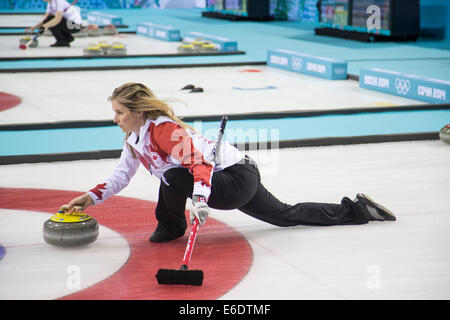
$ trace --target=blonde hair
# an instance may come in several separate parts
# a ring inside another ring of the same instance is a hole
[[[108,102],[114,100],[120,103],[132,111],[137,112],[143,112],[145,118],[148,119],[154,120],[161,116],[165,116],[176,122],[185,129],[195,131],[192,127],[188,125],[179,118],[175,116],[173,109],[165,101],[158,99],[152,91],[146,86],[144,84],[132,82],[128,82],[114,89],[112,95],[108,97]],[[135,154],[130,145],[128,146],[134,157]],[[126,133],[126,140],[132,132]]]

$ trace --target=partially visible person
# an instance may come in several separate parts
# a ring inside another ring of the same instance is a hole
[[[72,5],[78,0],[75,0],[72,4],[65,0],[42,0],[48,3],[47,5],[46,12],[42,20],[34,26],[25,29],[26,32],[32,32],[36,29],[44,28],[50,30],[56,41],[51,47],[70,47],[70,43],[75,40],[72,34],[80,31],[82,26],[82,18],[78,7]]]

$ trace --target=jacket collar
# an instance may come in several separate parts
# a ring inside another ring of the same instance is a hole
[[[148,146],[150,142],[150,139],[146,138],[149,133],[149,128],[152,121],[153,120],[147,119],[145,124],[144,125],[140,127],[140,131],[139,135],[133,132],[127,139],[127,143],[130,145],[141,154],[145,153],[144,152],[144,147]]]
[[[155,120],[147,119],[145,125],[141,126],[139,135],[133,132],[127,139],[127,143],[130,145],[142,155],[144,154],[144,150],[150,145],[150,138],[147,136],[150,135],[149,129],[152,122],[157,126],[164,122],[171,122],[175,123],[176,122],[165,116],[158,116]]]

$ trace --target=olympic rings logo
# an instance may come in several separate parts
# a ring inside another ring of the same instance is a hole
[[[346,73],[346,69],[344,68],[335,68],[334,71],[334,73],[338,75],[342,75]]]
[[[303,63],[303,59],[301,58],[296,57],[292,57],[291,59],[291,63],[293,70],[297,71],[301,70]]]
[[[397,91],[398,94],[406,95],[410,89],[411,85],[410,80],[400,78],[396,78],[395,83],[395,87]]]

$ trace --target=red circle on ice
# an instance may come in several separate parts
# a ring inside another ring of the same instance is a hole
[[[0,111],[3,111],[14,107],[21,103],[22,99],[14,95],[3,92],[0,92]]]
[[[257,69],[243,69],[245,70],[240,70],[240,72],[244,72],[255,73],[262,72],[261,70]]]
[[[102,204],[88,209],[87,213],[92,216],[102,225],[119,233],[128,241],[130,248],[130,255],[122,267],[111,276],[90,287],[61,298],[72,300],[80,299],[85,300],[93,299],[98,300],[118,299],[135,300],[139,299],[202,300],[217,299],[226,293],[240,282],[247,273],[252,263],[253,257],[251,247],[242,235],[222,222],[209,218],[207,223],[200,228],[189,269],[203,271],[204,277],[202,286],[181,286],[159,285],[154,277],[159,269],[180,269],[187,242],[189,231],[183,237],[167,243],[154,243],[148,241],[150,235],[156,227],[157,222],[154,213],[156,203],[150,201],[118,196],[114,196]],[[61,205],[82,194],[78,192],[57,190],[15,188],[0,188],[0,207],[7,209],[32,210],[54,214]]]

